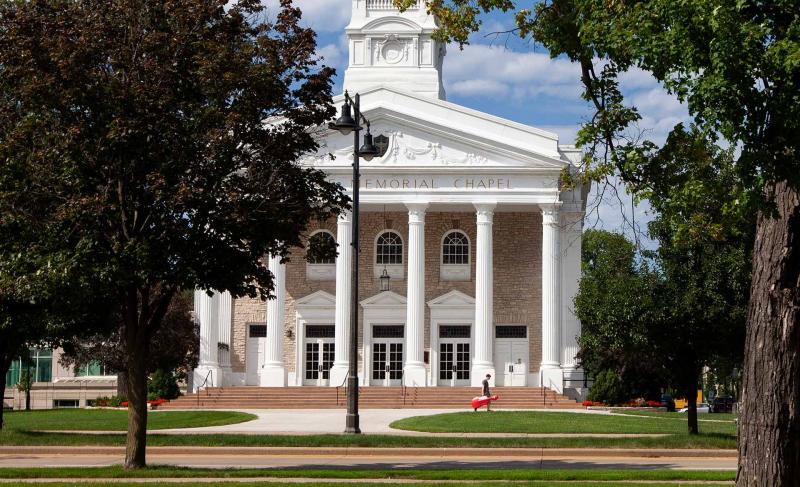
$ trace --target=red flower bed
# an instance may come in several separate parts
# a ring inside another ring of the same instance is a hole
[[[169,400],[161,398],[160,399],[151,401],[147,401],[147,404],[156,406],[170,402],[169,401]],[[128,401],[125,401],[121,403],[120,404],[121,407],[128,407]]]
[[[586,407],[593,406],[606,406],[606,404],[602,402],[599,402],[586,400],[582,402],[582,405]]]

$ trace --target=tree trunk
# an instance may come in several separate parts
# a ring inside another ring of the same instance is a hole
[[[688,405],[687,417],[688,431],[689,435],[695,435],[699,433],[697,411],[697,375],[692,382],[691,379],[689,386],[687,389],[686,394]]]
[[[139,346],[128,343],[128,347],[134,346],[137,350],[128,353],[127,376],[128,424],[125,465],[126,469],[142,468],[146,466],[147,398],[147,355]]]
[[[778,215],[774,218],[763,214],[759,215],[753,258],[753,275],[748,314],[739,434],[739,464],[737,478],[737,486],[800,486],[800,193],[783,181],[767,188],[766,196],[776,204]]]
[[[3,398],[5,398],[6,380],[6,376],[10,367],[13,358],[8,355],[4,347],[0,347],[0,389],[3,393]],[[0,430],[2,430],[4,426],[4,414],[5,406],[4,408],[4,401],[0,406]]]
[[[30,363],[26,367],[25,376],[26,374],[25,393],[25,410],[30,412],[31,408],[31,389],[32,387],[30,369]]]
[[[118,397],[128,399],[128,386],[127,371],[122,371],[117,374],[117,390],[116,394]]]

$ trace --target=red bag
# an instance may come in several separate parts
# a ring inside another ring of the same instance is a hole
[[[480,407],[488,405],[492,401],[497,401],[499,398],[498,394],[493,396],[481,396],[475,397],[471,400],[471,404],[474,410]]]

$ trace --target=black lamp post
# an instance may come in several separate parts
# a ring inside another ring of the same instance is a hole
[[[352,248],[351,300],[350,321],[350,340],[349,367],[347,379],[347,412],[345,433],[361,434],[359,424],[358,401],[358,377],[357,367],[358,349],[357,345],[358,333],[358,311],[359,301],[358,297],[359,239],[359,193],[360,177],[359,168],[360,156],[369,161],[379,153],[378,149],[374,146],[370,129],[370,123],[360,112],[360,97],[357,93],[353,100],[345,90],[345,100],[339,119],[329,124],[329,128],[338,131],[344,135],[354,132],[353,153],[353,159]],[[361,120],[366,126],[366,133],[364,137],[363,145],[359,148],[359,134],[362,129],[360,125]],[[355,114],[351,116],[351,103]]]

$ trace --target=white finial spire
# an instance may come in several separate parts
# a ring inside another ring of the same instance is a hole
[[[386,85],[440,99],[446,99],[441,79],[441,68],[445,50],[444,45],[430,37],[437,27],[434,18],[427,13],[423,0],[402,13],[394,5],[394,0],[354,0],[351,20],[346,30],[348,37],[350,54],[348,67],[345,73],[344,87],[352,92],[358,92],[379,85]]]

